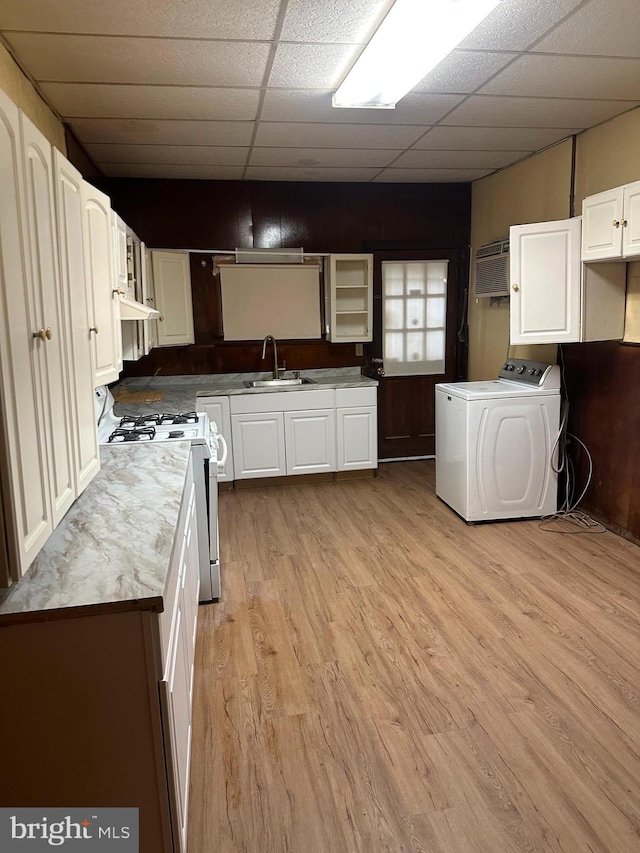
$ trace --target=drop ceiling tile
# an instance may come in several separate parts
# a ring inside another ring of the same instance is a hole
[[[201,145],[246,146],[250,143],[253,127],[253,122],[177,121],[162,121],[126,119],[120,120],[82,118],[72,120],[70,124],[81,143],[161,144],[166,145]]]
[[[447,125],[533,127],[547,128],[572,126],[580,128],[586,128],[636,106],[636,101],[613,101],[543,98],[505,97],[485,95],[472,95],[446,117]]]
[[[262,120],[271,121],[338,123],[351,124],[393,124],[397,125],[410,124],[431,125],[443,118],[452,109],[463,100],[463,96],[436,94],[408,94],[393,110],[381,109],[353,109],[333,108],[331,104],[332,90],[302,90],[268,89],[265,94],[261,115]]]
[[[310,123],[260,122],[254,145],[283,148],[289,146],[305,148],[314,147],[325,148],[404,149],[414,143],[428,128],[416,126],[350,125]]]
[[[311,4],[306,0],[289,0],[281,36],[282,40],[312,43],[316,42],[362,44],[366,43],[393,4],[393,0],[350,0],[349,4],[341,0],[320,0]]]
[[[465,168],[494,169],[504,167],[521,159],[526,156],[526,152],[504,150],[500,151],[430,150],[421,150],[413,149],[399,156],[392,164],[392,168],[424,169],[429,168],[453,168],[460,169]]]
[[[77,83],[42,83],[41,89],[50,104],[64,117],[101,117],[171,119],[238,120],[254,120],[257,114],[260,93],[258,89],[165,86],[149,86]]]
[[[539,150],[577,132],[578,128],[560,128],[548,129],[497,127],[457,127],[440,125],[429,129],[423,137],[414,145],[414,149],[447,150],[506,150],[519,151],[523,154]]]
[[[492,169],[403,169],[387,168],[373,180],[377,182],[393,183],[397,182],[406,183],[429,183],[452,182],[469,182],[485,176],[490,173]]]
[[[301,168],[256,166],[247,168],[245,177],[250,180],[287,181],[312,181],[317,182],[321,181],[340,182],[366,182],[378,175],[379,169],[375,168],[330,168],[308,167]]]
[[[552,93],[554,98],[631,99],[640,100],[640,59],[526,55],[517,60],[480,90],[481,94],[537,96],[547,96]]]
[[[621,56],[640,57],[640,15],[637,0],[592,0],[579,9],[568,19],[537,43],[532,50],[556,53],[593,54],[604,56]]]
[[[465,49],[507,50],[514,51],[524,50],[546,33],[558,22],[584,1],[581,0],[521,0],[503,0],[474,31],[462,41],[459,47]]]
[[[254,147],[249,162],[249,166],[316,167],[384,167],[397,157],[398,150],[354,149],[282,148],[262,148]]]
[[[280,43],[277,48],[268,84],[269,87],[299,88],[336,88],[361,51],[361,46],[326,44],[302,44]]]
[[[246,42],[224,42],[192,40],[123,38],[32,33],[11,33],[6,38],[31,75],[39,81],[93,82],[114,83],[231,86],[261,86],[270,47],[266,44]]]
[[[243,173],[243,166],[237,166],[176,165],[139,164],[125,164],[109,163],[101,167],[107,176],[114,177],[142,178],[177,179],[237,180],[241,180]]]
[[[89,2],[82,0],[2,0],[0,7],[0,29],[55,32],[98,33],[117,35],[139,35],[228,39],[269,39],[273,36],[280,0],[207,0],[109,0],[105,2]]]
[[[496,53],[488,52],[455,50],[428,74],[412,91],[417,92],[471,93],[516,57],[517,53]]]
[[[83,146],[97,165],[112,163],[125,164],[192,165],[223,166],[232,165],[242,166],[246,163],[249,147],[234,147],[187,145],[162,145],[154,144],[138,145],[91,143]]]

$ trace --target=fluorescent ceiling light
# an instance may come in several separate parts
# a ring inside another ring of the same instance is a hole
[[[343,82],[333,96],[333,107],[390,109],[432,69],[442,61],[502,0],[397,0]]]

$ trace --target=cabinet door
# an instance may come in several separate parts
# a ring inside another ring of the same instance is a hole
[[[121,334],[119,316],[119,300],[114,292],[113,253],[113,244],[110,199],[84,180],[81,195],[83,208],[85,243],[85,272],[87,285],[95,387],[118,380],[120,370],[118,362],[121,351]]]
[[[619,258],[622,254],[622,234],[623,230],[621,223],[623,216],[623,188],[619,187],[585,198],[582,209],[583,217],[582,260],[586,262],[604,259]]]
[[[160,314],[157,322],[158,346],[188,345],[194,343],[194,332],[189,259],[188,253],[159,251],[153,250],[152,255],[153,273],[156,307]]]
[[[68,295],[61,292],[58,268],[57,239],[57,227],[55,213],[52,148],[49,140],[21,113],[21,122],[27,226],[27,246],[31,259],[30,312],[32,327],[37,330],[45,329],[45,338],[34,338],[35,356],[39,363],[40,384],[39,393],[43,410],[48,454],[49,481],[52,503],[52,518],[54,526],[60,521],[75,499],[74,469],[67,351],[71,328],[69,318],[70,309]]]
[[[198,401],[198,408],[206,412],[211,422],[216,424],[217,431],[224,437],[227,445],[227,458],[226,463],[223,469],[218,468],[218,473],[217,478],[219,482],[232,481],[234,477],[232,438],[229,397],[212,397],[210,398],[200,398]]]
[[[85,279],[83,222],[81,197],[82,177],[60,152],[54,149],[54,170],[61,286],[66,298],[70,315],[70,332],[68,341],[69,373],[75,464],[75,491],[79,495],[99,470],[100,464],[93,393],[93,378],[86,283]]]
[[[377,451],[377,406],[372,406],[363,407],[341,408],[337,409],[337,471],[372,469],[378,466]]]
[[[153,275],[150,250],[142,242],[141,247],[141,265],[140,269],[142,289],[142,303],[152,308],[155,308],[155,295],[153,279]],[[157,344],[157,320],[149,320],[143,322],[144,334],[143,344],[144,348],[144,354],[147,355]]]
[[[335,342],[363,342],[372,340],[373,270],[373,256],[369,254],[334,254],[329,257],[328,264],[329,326],[329,339]]]
[[[580,341],[581,302],[580,297],[581,275],[580,244],[581,223],[579,218],[560,221],[514,226],[510,228],[510,266],[511,288],[510,315],[510,344],[566,343]]]
[[[623,231],[623,254],[627,257],[636,257],[640,256],[640,181],[624,186],[623,191],[624,204],[623,207],[624,215],[622,231]]]
[[[336,471],[335,423],[335,409],[329,410],[316,410],[284,413],[285,433],[286,471],[288,475],[311,473],[330,472]]]
[[[49,490],[44,419],[36,368],[38,351],[43,341],[32,337],[34,332],[28,307],[29,256],[25,238],[24,198],[18,109],[0,89],[0,260],[0,271],[5,297],[0,302],[0,371],[2,382],[0,397],[0,462],[6,530],[13,578],[17,579],[28,567],[53,529]]]
[[[286,475],[284,428],[284,416],[282,412],[263,414],[259,413],[237,414],[231,416],[235,478],[240,479],[280,476]]]

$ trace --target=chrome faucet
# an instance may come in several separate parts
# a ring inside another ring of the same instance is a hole
[[[276,339],[271,335],[266,335],[263,342],[262,359],[265,360],[267,344],[269,340],[273,342],[274,359],[273,374],[273,379],[278,381],[279,376]]]

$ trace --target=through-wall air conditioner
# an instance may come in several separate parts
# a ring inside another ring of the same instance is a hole
[[[503,239],[482,246],[477,249],[475,257],[475,268],[474,297],[500,297],[509,296],[509,239]]]

